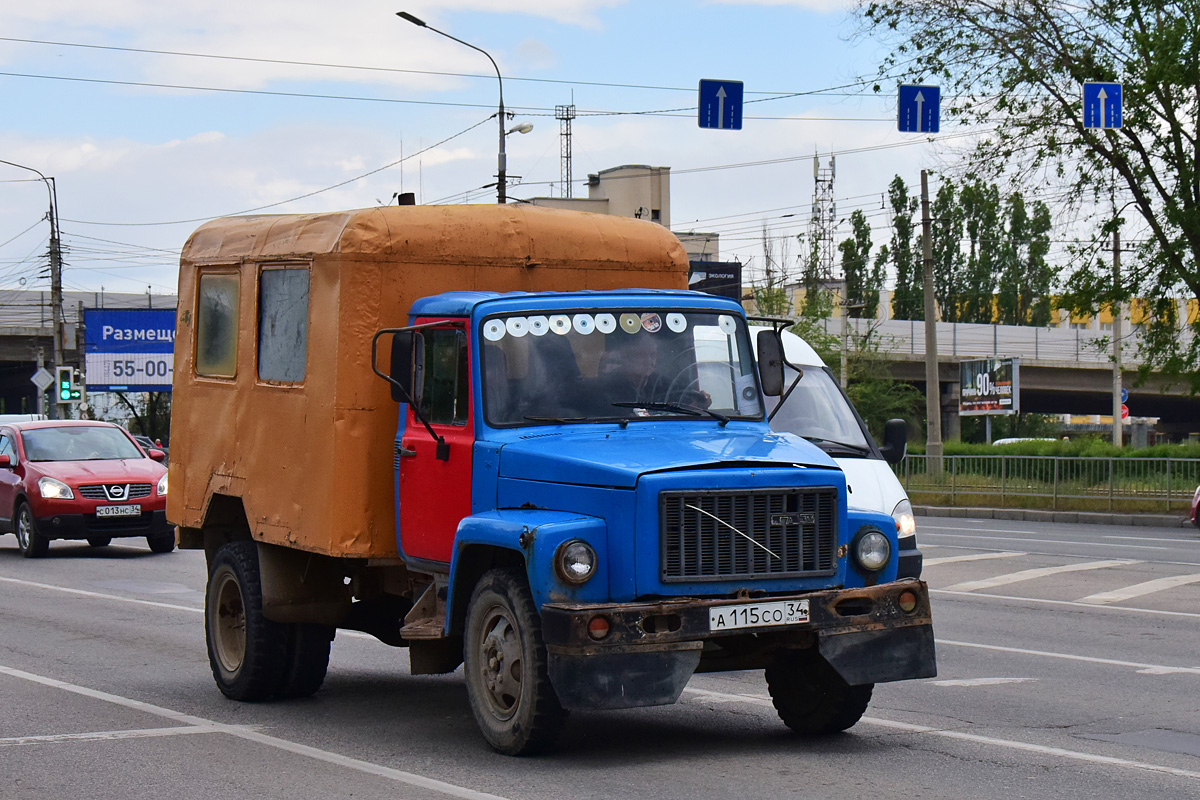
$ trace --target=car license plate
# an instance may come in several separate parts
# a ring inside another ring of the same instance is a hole
[[[770,602],[710,607],[710,631],[719,631],[743,628],[764,627],[809,622],[809,600],[790,600]]]
[[[140,516],[142,512],[140,504],[128,504],[122,505],[97,506],[96,511],[97,517],[129,517]]]

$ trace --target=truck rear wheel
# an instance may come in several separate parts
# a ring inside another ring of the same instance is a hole
[[[287,647],[285,668],[277,694],[282,698],[298,698],[311,696],[320,689],[326,676],[335,629],[331,626],[304,623],[286,624]]]
[[[773,703],[782,721],[795,732],[807,735],[831,734],[845,730],[856,724],[865,713],[873,692],[873,684],[850,686],[842,678],[825,660],[815,653],[805,654],[787,653],[779,656],[775,662],[766,669],[766,680]]]
[[[524,578],[508,570],[494,569],[485,574],[474,589],[467,612],[464,646],[464,663],[469,700],[478,725],[489,745],[498,752],[510,755],[524,755],[546,750],[552,745],[566,717],[548,677],[546,652],[540,632],[540,619]]]
[[[244,701],[261,701],[274,696],[279,690],[286,666],[287,640],[285,627],[266,618],[262,611],[262,595],[256,544],[250,540],[227,543],[218,550],[211,564],[205,602],[206,636],[210,663],[214,678],[221,692],[232,699]]]

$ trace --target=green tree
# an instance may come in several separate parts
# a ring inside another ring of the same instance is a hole
[[[1000,270],[997,301],[997,321],[1003,324],[1022,325],[1046,325],[1050,315],[1049,293],[1055,273],[1046,260],[1050,244],[1049,236],[1051,224],[1049,208],[1039,200],[1027,208],[1024,197],[1016,191],[1006,201],[1006,227],[1004,244],[1000,251]]]
[[[849,316],[873,319],[877,315],[881,286],[881,270],[872,267],[870,256],[872,245],[870,226],[863,210],[855,210],[850,217],[852,236],[842,241],[839,246]]]
[[[903,179],[897,174],[889,185],[888,196],[892,211],[892,235],[888,251],[895,276],[895,286],[892,302],[892,317],[896,319],[919,320],[924,319],[922,284],[922,272],[919,262],[914,258],[913,243],[913,216],[917,207],[917,199],[909,196],[907,187]]]
[[[960,194],[967,244],[960,286],[960,321],[985,324],[994,322],[994,298],[997,280],[997,255],[1002,238],[1001,207],[998,187],[976,180],[965,186]]]
[[[786,245],[771,237],[765,221],[762,230],[763,260],[763,280],[751,286],[756,308],[760,314],[771,316],[789,316],[793,313],[792,304],[786,286],[788,277],[785,266],[787,256]]]
[[[118,391],[114,393],[118,405],[124,408],[129,416],[111,420],[125,425],[130,432],[169,444],[172,393],[168,392],[151,392],[130,394]]]
[[[1170,312],[1174,298],[1200,298],[1200,177],[1197,135],[1197,77],[1200,72],[1200,3],[1188,0],[1105,0],[993,2],[977,0],[860,0],[859,11],[865,30],[891,50],[880,67],[877,87],[937,80],[951,101],[942,105],[944,113],[984,132],[968,155],[968,168],[982,175],[1009,175],[1042,185],[1056,180],[1068,206],[1108,218],[1118,216],[1112,209],[1128,201],[1139,217],[1146,240],[1134,265],[1118,279],[1089,263],[1069,278],[1077,302],[1094,307],[1133,295],[1153,299],[1159,315],[1149,323],[1141,352],[1148,365],[1185,374],[1200,391],[1200,321],[1192,321],[1192,336],[1180,336]],[[1125,114],[1120,129],[1086,128],[1080,87],[1087,81],[1121,82]]]
[[[939,187],[932,204],[931,213],[933,220],[932,246],[934,291],[941,319],[947,322],[960,322],[962,307],[962,281],[963,259],[961,248],[964,221],[962,207],[959,203],[954,184],[949,181],[944,181]]]

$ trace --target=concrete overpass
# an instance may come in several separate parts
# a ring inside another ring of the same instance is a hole
[[[937,327],[939,371],[943,402],[944,428],[951,431],[957,424],[959,361],[985,357],[1018,357],[1020,361],[1020,407],[1023,412],[1083,415],[1112,415],[1112,370],[1110,331],[938,322]],[[1200,397],[1191,395],[1186,383],[1153,375],[1139,386],[1136,334],[1123,337],[1123,385],[1130,395],[1126,404],[1132,417],[1159,417],[1155,430],[1176,437],[1200,431]],[[868,333],[890,365],[893,377],[924,389],[924,322],[851,320],[851,329],[859,340]],[[842,332],[839,318],[825,322],[825,329],[833,336]]]

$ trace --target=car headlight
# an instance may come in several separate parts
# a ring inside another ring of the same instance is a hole
[[[168,473],[164,473],[157,483],[157,494],[160,496],[165,496],[168,492]]]
[[[877,572],[883,569],[889,562],[891,555],[891,544],[886,535],[873,526],[862,526],[854,538],[851,549],[858,564],[867,571]]]
[[[42,497],[49,499],[74,499],[74,495],[72,489],[66,484],[56,479],[49,477],[43,477],[38,480],[38,486]]]
[[[905,499],[899,502],[896,506],[891,515],[896,522],[899,537],[907,537],[915,535],[915,518],[910,500]]]
[[[555,568],[560,578],[567,583],[582,584],[591,578],[595,571],[597,560],[596,554],[592,547],[583,541],[575,539],[564,543],[558,547],[555,556]]]

